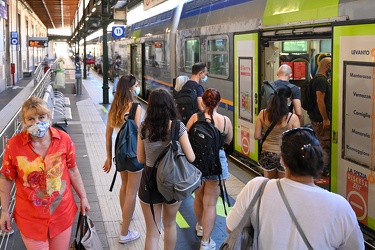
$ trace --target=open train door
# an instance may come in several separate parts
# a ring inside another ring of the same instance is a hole
[[[332,106],[332,158],[331,191],[340,194],[348,200],[355,212],[365,235],[367,231],[373,238],[375,230],[375,157],[375,38],[375,24],[357,24],[353,25],[334,26],[333,43],[333,51]]]
[[[144,85],[144,73],[143,69],[144,61],[144,45],[145,44],[141,43],[130,44],[130,72],[137,78],[141,91],[139,97],[143,98],[141,99],[147,100],[147,96],[145,92],[146,88]]]
[[[234,134],[234,150],[238,153],[257,162],[258,158],[258,141],[253,139],[256,117],[257,115],[256,110],[258,105],[257,103],[258,83],[259,33],[249,33],[247,34],[238,34],[234,36],[234,108]]]

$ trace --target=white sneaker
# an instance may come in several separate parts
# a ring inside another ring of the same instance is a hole
[[[119,243],[123,244],[128,243],[137,239],[141,236],[140,235],[138,232],[134,231],[128,230],[128,234],[126,236],[120,235],[119,242]]]
[[[211,250],[216,249],[216,244],[210,237],[209,241],[203,241],[203,240],[201,241],[200,250]]]
[[[203,235],[203,227],[202,226],[198,224],[198,221],[195,228],[196,232],[196,234],[198,237],[202,237]]]

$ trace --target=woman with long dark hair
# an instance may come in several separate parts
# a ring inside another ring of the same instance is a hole
[[[133,75],[129,74],[130,75],[122,76],[118,83],[117,92],[116,92],[108,114],[108,119],[106,129],[106,149],[107,157],[103,167],[103,169],[107,174],[110,170],[112,165],[112,135],[114,130],[118,133],[121,127],[124,123],[125,114],[129,113],[134,101],[135,97],[139,94],[140,90],[137,79]],[[137,192],[139,187],[140,180],[142,173],[143,167],[134,168],[129,166],[116,166],[116,171],[120,172],[122,182],[119,194],[119,199],[122,213],[121,232],[119,240],[120,243],[127,243],[139,238],[139,233],[128,229],[134,212]],[[134,119],[139,127],[141,115],[141,106],[138,105]]]
[[[260,111],[256,121],[254,135],[254,139],[261,140],[268,129],[273,126],[273,127],[264,141],[263,140],[262,151],[260,154],[259,163],[264,172],[264,176],[271,179],[284,177],[285,171],[280,164],[280,156],[281,134],[287,130],[293,128],[300,127],[299,117],[289,111],[289,107],[291,103],[291,98],[292,90],[287,86],[280,86],[270,101],[266,109]]]
[[[196,230],[197,236],[202,236],[200,250],[216,249],[216,243],[211,238],[212,233],[216,219],[216,206],[217,200],[220,194],[219,179],[217,175],[202,177],[202,185],[195,191],[194,210],[197,219]],[[229,118],[218,113],[217,110],[220,104],[221,96],[218,90],[209,87],[204,93],[202,97],[205,108],[204,115],[206,119],[210,119],[214,124],[216,128],[220,131],[221,135],[220,139],[222,148],[219,153],[220,161],[222,169],[221,180],[223,182],[230,177],[226,155],[223,148],[224,144],[230,144],[233,137],[233,131],[232,124]],[[187,124],[188,131],[194,123],[198,120],[198,114],[194,114],[189,120]]]
[[[148,107],[146,113],[146,118],[139,128],[137,150],[137,158],[140,163],[145,163],[145,167],[143,172],[139,189],[139,197],[146,224],[146,233],[145,250],[157,249],[160,236],[159,231],[161,228],[161,217],[163,221],[164,233],[164,249],[175,249],[177,236],[176,219],[176,215],[181,203],[174,200],[169,201],[164,198],[158,190],[156,185],[151,191],[146,188],[151,175],[153,183],[156,183],[156,175],[152,175],[152,168],[157,158],[164,149],[171,142],[171,127],[172,121],[178,119],[178,113],[172,96],[166,89],[157,89],[151,92],[148,101]],[[181,121],[178,136],[180,145],[188,161],[193,162],[195,157],[189,141],[185,125]],[[154,218],[150,206],[151,200],[151,196],[154,212]]]

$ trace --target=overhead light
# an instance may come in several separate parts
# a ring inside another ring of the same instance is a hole
[[[86,17],[85,21],[86,19],[86,22],[89,18],[90,17]]]
[[[98,0],[96,4],[99,5],[101,4],[101,0]]]
[[[93,7],[92,12],[91,10],[92,13],[96,11],[96,7]]]

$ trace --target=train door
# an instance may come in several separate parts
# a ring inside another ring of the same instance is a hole
[[[145,92],[146,88],[144,85],[144,76],[143,72],[144,58],[144,45],[140,43],[138,44],[133,44],[131,45],[130,58],[130,71],[138,80],[139,85],[141,89],[140,96],[141,98],[146,99],[146,94]]]
[[[332,181],[331,190],[345,197],[349,202],[356,213],[359,222],[370,230],[374,235],[375,229],[375,187],[375,98],[375,24],[358,24],[356,25],[338,26],[334,27],[333,46],[334,55],[333,59],[332,114],[338,114],[332,117]]]
[[[258,144],[253,138],[255,124],[257,103],[258,81],[258,47],[259,33],[250,33],[246,34],[239,34],[234,36],[234,85],[234,108],[234,121],[234,150],[238,153],[255,161],[257,161],[258,156],[257,152]]]

